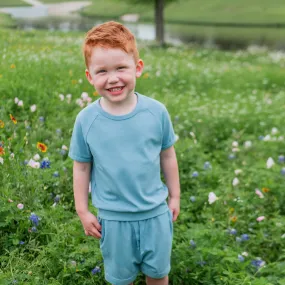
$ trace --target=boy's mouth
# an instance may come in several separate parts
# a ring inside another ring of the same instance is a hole
[[[119,87],[115,87],[107,89],[111,94],[112,95],[114,96],[122,94],[123,90],[125,86],[117,86]]]

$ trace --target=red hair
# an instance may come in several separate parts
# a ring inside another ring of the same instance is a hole
[[[118,48],[124,51],[129,54],[133,54],[134,60],[136,64],[139,58],[139,53],[137,49],[136,42],[134,35],[130,31],[130,30],[123,25],[117,22],[109,21],[93,28],[87,32],[83,46],[83,51],[87,68],[89,64],[92,53],[93,47],[114,48]]]

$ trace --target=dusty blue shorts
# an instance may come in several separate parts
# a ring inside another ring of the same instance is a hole
[[[144,274],[152,278],[162,278],[168,274],[170,270],[170,262],[172,246],[173,230],[172,217],[172,213],[169,209],[167,212],[158,216],[144,220],[136,221],[115,221],[98,218],[99,222],[102,227],[101,232],[102,236],[100,240],[100,247],[104,261],[105,275],[105,279],[109,282],[115,285],[126,285],[132,283],[135,279],[140,270]]]

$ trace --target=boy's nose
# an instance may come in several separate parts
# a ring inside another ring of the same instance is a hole
[[[117,83],[119,80],[115,73],[111,74],[110,75],[108,78],[108,83],[113,84],[113,83]]]

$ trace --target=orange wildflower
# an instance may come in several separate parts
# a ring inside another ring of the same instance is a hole
[[[4,149],[1,145],[0,147],[0,156],[4,155],[5,153]]]
[[[262,191],[265,193],[267,193],[271,190],[270,189],[265,187],[263,189],[262,187]]]
[[[0,121],[0,128],[4,128],[5,125],[3,121],[1,119]]]
[[[12,123],[17,124],[17,120],[10,114],[10,119],[14,122]]]
[[[234,217],[231,217],[231,221],[235,223],[237,221],[237,217],[236,216],[232,216]]]
[[[93,93],[94,96],[98,96],[100,94],[96,91],[94,92]]]
[[[234,212],[234,208],[230,208],[229,211],[230,215],[231,214]]]
[[[147,79],[149,76],[148,72],[147,74],[146,72],[143,76],[143,78]]]
[[[47,151],[47,147],[44,143],[38,142],[37,144],[37,148],[42,152],[46,152]]]
[[[16,66],[17,65],[13,64],[9,67],[12,69],[16,68]]]

